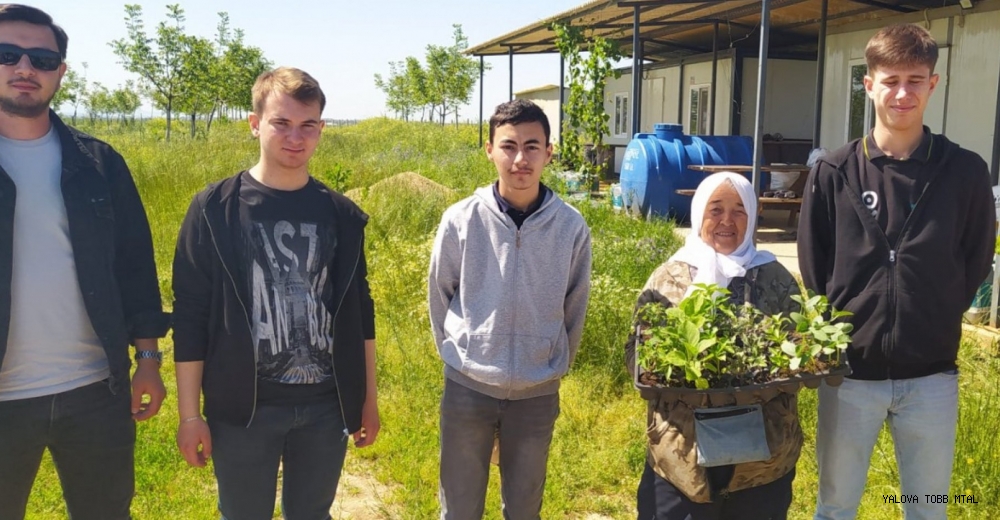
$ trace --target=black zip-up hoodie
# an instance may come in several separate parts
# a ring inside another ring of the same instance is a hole
[[[250,425],[256,406],[256,361],[251,332],[246,283],[236,279],[242,249],[235,242],[233,230],[240,226],[239,211],[240,173],[210,186],[194,197],[180,230],[173,267],[174,315],[174,358],[176,362],[204,361],[202,384],[205,416],[228,423]],[[323,301],[333,318],[333,360],[335,381],[348,432],[355,432],[361,428],[361,413],[366,395],[365,340],[375,338],[374,307],[369,290],[364,249],[364,230],[368,217],[350,200],[313,179],[328,193],[336,208],[337,248],[330,270],[332,274],[323,290]]]
[[[903,226],[896,244],[890,244],[877,221],[861,201],[860,173],[866,159],[858,139],[822,158],[810,173],[803,198],[798,237],[798,256],[805,287],[828,297],[833,307],[855,313],[850,319],[855,328],[847,358],[855,369],[881,357],[882,368],[866,366],[868,373],[854,374],[863,379],[901,379],[926,375],[929,368],[956,361],[963,315],[990,269],[994,243],[994,209],[988,167],[979,156],[952,143],[942,135],[933,135],[932,154],[927,165],[933,173]]]

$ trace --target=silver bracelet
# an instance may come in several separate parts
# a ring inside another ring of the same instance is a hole
[[[198,416],[194,416],[183,419],[179,423],[182,424],[197,420],[201,420],[204,421],[203,417],[199,415]]]

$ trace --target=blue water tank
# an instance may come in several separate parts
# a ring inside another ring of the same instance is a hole
[[[691,196],[677,194],[676,190],[695,189],[707,174],[689,169],[688,165],[752,165],[753,143],[749,136],[686,136],[680,124],[655,124],[653,134],[645,133],[637,134],[627,146],[622,164],[620,180],[624,205],[632,214],[667,216],[680,220],[689,220]],[[761,186],[769,187],[770,175],[762,171]],[[753,175],[745,172],[748,179]]]

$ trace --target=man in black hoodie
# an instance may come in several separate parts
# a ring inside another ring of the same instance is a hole
[[[322,137],[325,96],[315,78],[298,69],[283,67],[260,74],[252,90],[253,111],[248,118],[252,135],[260,141],[260,159],[253,167],[213,184],[194,197],[180,230],[173,267],[174,311],[174,340],[180,420],[176,443],[188,464],[200,467],[213,457],[222,518],[232,520],[272,519],[280,464],[282,477],[281,506],[285,519],[326,518],[334,501],[350,433],[359,448],[373,444],[380,428],[376,389],[374,309],[367,278],[363,236],[368,217],[351,201],[311,176],[308,164]],[[204,417],[199,403],[204,395]]]
[[[816,520],[855,519],[874,445],[883,423],[888,421],[895,445],[902,494],[917,496],[917,502],[904,505],[906,519],[945,519],[946,504],[927,499],[927,495],[948,495],[957,420],[957,358],[963,314],[990,268],[994,237],[994,214],[988,168],[981,158],[923,127],[923,113],[939,79],[934,70],[938,54],[937,44],[926,30],[910,23],[885,27],[870,39],[865,52],[869,72],[863,83],[875,107],[876,121],[871,132],[822,158],[811,172],[804,196],[798,244],[801,273],[808,289],[827,296],[834,307],[853,312],[853,343],[847,354],[852,373],[840,387],[820,387],[817,442],[819,477]]]

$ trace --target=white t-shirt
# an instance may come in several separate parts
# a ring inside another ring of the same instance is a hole
[[[61,189],[62,167],[61,144],[54,128],[40,139],[23,141],[0,137],[0,165],[16,185],[16,203],[14,215],[13,262],[11,290],[11,313],[7,347],[0,369],[0,401],[18,400],[60,393],[105,379],[110,373],[106,355],[88,317],[80,290],[69,232],[67,215]]]

